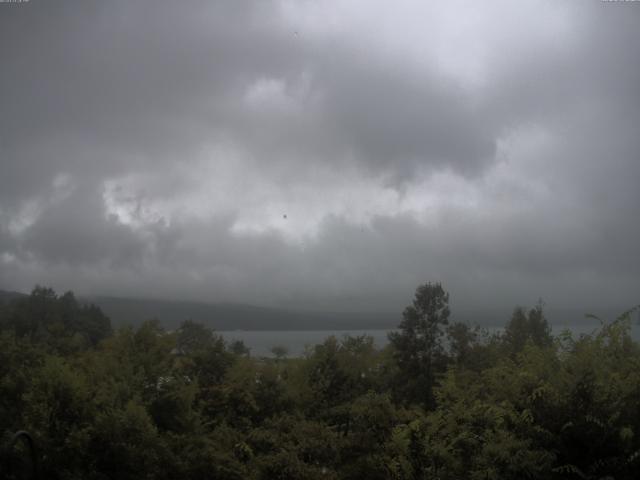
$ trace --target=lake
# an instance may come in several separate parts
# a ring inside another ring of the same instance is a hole
[[[354,336],[367,335],[373,337],[376,347],[384,347],[388,342],[387,334],[392,330],[384,329],[371,329],[367,330],[312,330],[300,331],[296,330],[278,331],[218,331],[227,341],[242,340],[250,350],[252,356],[273,356],[269,350],[275,346],[282,346],[288,349],[289,356],[299,356],[303,354],[307,345],[314,345],[322,343],[328,337],[333,335],[340,339],[346,335]],[[553,327],[553,333],[557,334],[566,329],[570,330],[575,338],[582,334],[589,334],[598,328],[598,324],[583,324],[579,325],[565,325]],[[640,340],[640,327],[634,322],[632,329],[632,336],[636,341]],[[502,328],[488,326],[487,330],[492,333],[502,330]]]
[[[227,341],[242,340],[250,350],[252,356],[273,356],[269,350],[275,346],[282,346],[288,349],[289,356],[299,356],[303,354],[306,346],[320,344],[328,337],[333,335],[340,339],[346,335],[355,336],[368,335],[374,338],[374,342],[377,347],[383,347],[388,343],[387,335],[390,330],[380,330],[373,329],[369,330],[352,330],[344,331],[328,330],[306,331],[226,331],[216,332],[222,335]]]

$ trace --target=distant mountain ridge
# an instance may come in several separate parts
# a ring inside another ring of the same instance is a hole
[[[400,315],[392,315],[380,313],[359,313],[294,311],[290,310],[241,304],[143,299],[99,296],[81,298],[95,304],[101,308],[106,315],[110,317],[114,326],[130,324],[136,325],[147,319],[157,318],[166,329],[177,328],[183,320],[193,320],[220,331],[233,330],[338,330],[361,329],[381,329],[396,328]]]
[[[146,320],[157,318],[166,329],[176,329],[184,319],[197,321],[219,331],[242,330],[359,330],[392,329],[397,327],[402,316],[400,311],[396,313],[382,312],[325,312],[294,310],[282,308],[263,307],[244,304],[148,299],[106,296],[78,296],[79,301],[98,305],[110,319],[114,327],[126,325],[137,326]],[[578,309],[546,308],[545,313],[555,332],[567,326],[585,324],[597,324],[596,320],[585,318],[585,313],[593,313],[608,321],[615,319],[625,309]],[[460,311],[453,307],[451,321],[458,321],[490,327],[500,327],[506,324],[514,308]],[[25,296],[24,293],[0,290],[0,304]]]
[[[166,329],[176,329],[183,320],[194,320],[219,331],[238,330],[341,330],[384,329],[395,328],[399,321],[400,315],[379,313],[345,312],[315,312],[291,310],[242,304],[150,299],[104,296],[76,296],[80,302],[96,304],[110,319],[114,327],[129,325],[136,326],[149,319],[158,319]],[[0,303],[5,303],[18,298],[28,296],[24,293],[0,290]]]
[[[0,304],[12,301],[12,300],[23,297],[28,295],[23,293],[12,291],[10,291],[0,290]]]

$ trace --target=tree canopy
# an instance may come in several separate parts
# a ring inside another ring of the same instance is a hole
[[[450,321],[449,296],[439,283],[421,285],[387,346],[377,349],[371,337],[333,336],[307,350],[303,357],[253,358],[244,345],[232,344],[205,326],[187,320],[176,330],[167,332],[157,320],[112,331],[105,316],[95,306],[79,304],[71,292],[60,296],[50,289],[38,287],[30,295],[0,306],[0,471],[4,478],[21,478],[28,460],[18,446],[10,448],[11,433],[26,429],[35,439],[42,478],[77,479],[403,479],[636,479],[640,463],[640,345],[632,338],[629,314],[605,324],[591,334],[574,337],[568,331],[552,336],[541,303],[531,309],[517,308],[502,333],[489,334],[476,327]]]

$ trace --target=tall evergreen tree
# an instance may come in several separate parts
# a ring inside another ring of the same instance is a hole
[[[442,344],[443,329],[448,323],[450,313],[449,304],[449,294],[445,291],[440,283],[429,283],[417,287],[412,304],[403,311],[403,319],[399,326],[400,331],[389,333],[389,339],[394,349],[394,357],[400,371],[398,388],[400,393],[405,394],[405,402],[417,402],[429,407],[434,407],[433,388],[437,374],[443,370],[445,365],[445,356]]]

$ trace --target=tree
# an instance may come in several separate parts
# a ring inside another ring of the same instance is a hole
[[[289,350],[284,346],[278,345],[271,347],[270,351],[275,357],[277,360],[281,360],[285,359],[288,355],[289,354]]]
[[[233,340],[229,345],[229,351],[238,356],[250,356],[250,348],[246,346],[246,345],[243,341],[238,339],[239,340]]]
[[[212,346],[215,342],[216,339],[211,329],[200,323],[191,320],[187,320],[182,322],[182,323],[177,331],[176,347],[181,354],[192,354],[197,352],[201,352]]]
[[[552,345],[552,338],[549,325],[544,315],[542,302],[540,301],[537,305],[526,313],[524,308],[520,307],[515,308],[511,318],[505,328],[504,339],[505,345],[511,354],[515,354],[521,351],[528,342],[539,347],[548,347]]]
[[[88,478],[116,478],[126,480],[131,480],[143,478],[161,478],[163,459],[170,458],[156,427],[151,418],[143,406],[136,402],[130,401],[121,409],[111,409],[98,413],[93,421],[92,434],[88,450],[93,462],[92,469],[93,476]],[[83,478],[83,476],[78,476],[74,478]]]
[[[442,371],[445,365],[445,357],[442,344],[443,327],[447,325],[450,312],[449,307],[449,294],[445,292],[440,283],[428,283],[417,287],[412,305],[408,306],[403,313],[403,319],[399,326],[399,332],[393,332],[389,334],[389,339],[394,351],[394,358],[402,374],[399,379],[402,383],[399,387],[405,396],[405,400],[415,401],[429,407],[434,406],[433,390],[436,374]]]
[[[450,355],[455,364],[460,365],[468,364],[467,363],[477,342],[478,335],[477,331],[465,323],[455,322],[447,327],[447,332]]]

